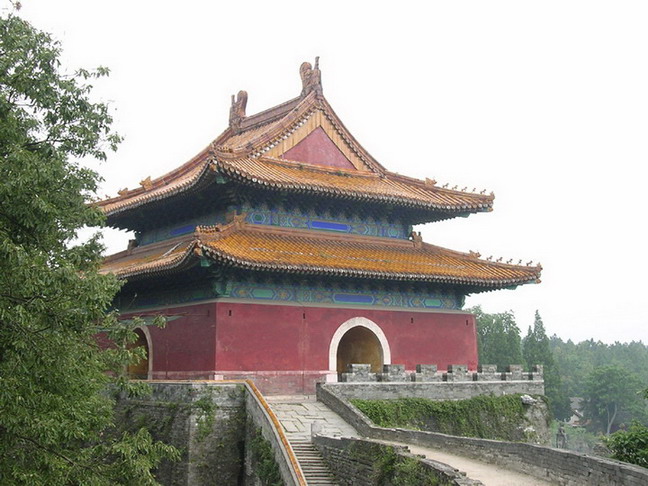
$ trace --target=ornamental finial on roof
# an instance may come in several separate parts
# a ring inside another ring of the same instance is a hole
[[[412,231],[410,235],[411,238],[415,248],[421,248],[423,243],[422,237],[420,232]]]
[[[246,116],[246,107],[248,96],[247,92],[241,89],[236,96],[232,95],[230,111],[229,122],[230,127],[234,132],[238,132],[240,129],[241,122]]]
[[[315,64],[314,69],[309,62],[302,63],[300,67],[300,74],[302,81],[302,91],[301,96],[307,96],[311,91],[315,91],[318,94],[322,94],[321,73],[319,69],[319,56],[315,58]]]

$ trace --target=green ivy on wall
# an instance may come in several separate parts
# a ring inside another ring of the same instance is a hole
[[[354,399],[350,401],[377,425],[383,427],[396,427],[432,431],[461,436],[505,440],[514,440],[519,434],[520,427],[525,423],[525,408],[521,401],[520,394],[499,396],[480,396],[465,400],[449,401],[437,401],[419,398],[405,398],[393,400],[366,400]]]

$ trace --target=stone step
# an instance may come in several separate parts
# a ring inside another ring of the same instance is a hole
[[[337,485],[334,478],[319,452],[310,442],[301,440],[291,441],[291,446],[299,463],[305,478],[308,485],[319,486],[333,486]]]

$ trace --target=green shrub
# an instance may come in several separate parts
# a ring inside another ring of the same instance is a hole
[[[614,433],[607,437],[603,437],[603,441],[608,448],[612,451],[612,457],[618,460],[638,465],[644,467],[648,467],[648,427],[635,421],[628,430],[621,430]]]

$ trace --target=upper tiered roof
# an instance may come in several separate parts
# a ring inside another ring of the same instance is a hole
[[[135,189],[120,191],[119,195],[96,203],[107,215],[109,225],[132,229],[133,212],[166,202],[217,183],[234,183],[254,188],[278,191],[290,194],[320,196],[333,199],[363,202],[368,204],[387,205],[427,212],[426,221],[433,221],[472,213],[492,210],[494,196],[454,190],[438,187],[435,181],[414,179],[388,171],[361,146],[344,126],[322,94],[319,68],[304,62],[300,70],[304,89],[299,97],[252,116],[246,116],[247,92],[241,91],[232,101],[229,127],[207,147],[181,167],[156,179],[147,178]]]

